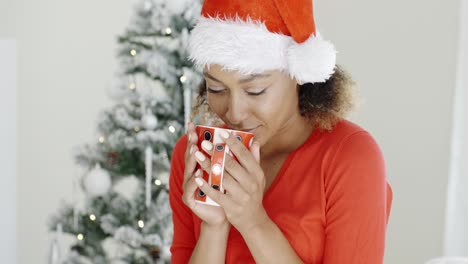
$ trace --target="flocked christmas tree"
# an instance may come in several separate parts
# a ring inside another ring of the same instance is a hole
[[[176,141],[183,133],[190,113],[192,94],[201,79],[201,75],[187,59],[186,47],[189,33],[200,13],[201,4],[199,0],[142,0],[135,7],[135,12],[126,33],[118,38],[119,44],[118,58],[120,62],[115,84],[111,89],[111,96],[117,102],[112,108],[103,112],[98,121],[98,137],[95,143],[86,145],[78,149],[75,157],[78,164],[86,170],[75,185],[82,187],[86,196],[84,206],[78,207],[75,201],[62,207],[50,222],[50,229],[72,234],[75,240],[67,256],[60,256],[55,238],[50,250],[49,263],[168,263],[170,257],[169,248],[172,238],[172,221],[168,198],[168,180],[171,152]],[[136,184],[131,196],[125,196],[114,187],[125,179],[132,179]]]

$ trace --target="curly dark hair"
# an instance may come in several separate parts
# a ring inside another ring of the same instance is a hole
[[[354,82],[346,72],[341,67],[337,65],[333,74],[328,80],[322,83],[306,83],[301,85],[297,85],[299,101],[298,107],[301,115],[307,118],[316,124],[317,128],[325,130],[331,130],[337,122],[345,117],[355,106],[354,97]],[[198,88],[198,94],[192,115],[193,117],[203,111],[209,111],[208,108],[204,110],[200,109],[204,106],[207,106],[206,91],[206,84],[203,79]]]

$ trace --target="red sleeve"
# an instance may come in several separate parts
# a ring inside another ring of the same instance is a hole
[[[367,132],[361,131],[349,136],[342,142],[327,169],[327,173],[324,177],[324,182],[326,201],[326,218],[324,264],[372,264],[383,263],[386,227],[389,215],[392,197],[392,193],[385,176],[385,166],[382,154],[377,144]]]
[[[194,232],[194,224],[191,210],[183,203],[182,198],[183,190],[182,186],[183,182],[183,176],[185,164],[184,158],[187,141],[187,137],[184,135],[176,144],[172,156],[169,183],[169,199],[172,212],[174,231],[173,241],[171,247],[171,264],[184,264],[188,263],[196,243]]]

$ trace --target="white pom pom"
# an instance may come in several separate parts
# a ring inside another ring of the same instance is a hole
[[[111,186],[111,179],[109,173],[105,170],[101,168],[100,167],[98,163],[95,168],[90,171],[85,177],[83,180],[83,184],[87,193],[91,196],[93,197],[97,196],[101,196],[107,193],[109,190]]]
[[[289,47],[288,52],[289,73],[297,80],[299,84],[309,83],[324,82],[333,74],[336,63],[336,53],[337,53],[333,44],[322,39],[317,32],[317,36],[312,36],[307,40],[301,44],[295,43]]]

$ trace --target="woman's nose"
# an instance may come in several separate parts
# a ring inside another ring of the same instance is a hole
[[[241,124],[248,116],[248,106],[246,100],[241,98],[238,96],[231,96],[228,103],[228,109],[226,113],[226,116],[229,121],[232,125]]]

